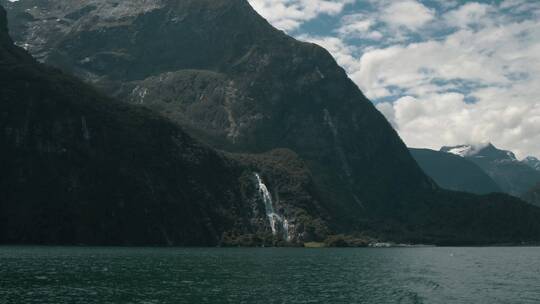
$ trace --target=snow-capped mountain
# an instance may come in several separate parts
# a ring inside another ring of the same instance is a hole
[[[476,153],[476,148],[471,145],[462,145],[458,146],[450,147],[445,147],[441,148],[441,151],[444,152],[450,153],[459,156],[464,157],[468,156],[473,155]]]
[[[524,194],[536,184],[540,182],[540,161],[532,156],[520,162],[513,152],[496,148],[492,143],[487,144],[473,145],[463,145],[446,147],[442,147],[441,151],[461,156],[475,163],[487,173],[501,188],[505,192],[515,196],[520,196]]]
[[[457,155],[463,157],[488,158],[492,160],[505,161],[518,161],[518,160],[514,153],[510,151],[504,150],[500,150],[490,143],[485,144],[469,145],[449,146],[451,147],[446,146],[441,148],[441,151]]]

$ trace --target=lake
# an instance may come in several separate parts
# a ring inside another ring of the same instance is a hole
[[[327,249],[273,248],[249,249],[194,249],[46,247],[0,247],[0,303],[225,303],[464,303],[485,304],[504,303],[540,303],[540,248],[447,248]]]

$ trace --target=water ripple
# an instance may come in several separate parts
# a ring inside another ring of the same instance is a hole
[[[55,248],[33,247],[0,247],[0,303],[139,303],[143,304],[158,303],[247,303],[251,304],[296,303],[470,303],[482,304],[503,303],[540,303],[540,248],[422,248],[376,249],[328,249],[316,250],[294,249],[175,249],[127,248]]]

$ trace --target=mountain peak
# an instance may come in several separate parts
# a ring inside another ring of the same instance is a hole
[[[440,149],[440,151],[449,153],[464,157],[486,158],[502,160],[513,161],[518,161],[514,153],[510,151],[504,150],[499,149],[491,143],[487,142],[489,143],[477,144],[462,145],[454,146],[445,146]]]
[[[500,149],[490,143],[479,145],[464,145],[441,148],[441,151],[453,154],[458,155],[480,166],[501,188],[505,192],[518,197],[531,188],[532,186],[540,181],[540,161],[533,157],[529,157],[521,161],[518,160],[513,152]]]
[[[477,155],[483,157],[495,158],[503,160],[517,161],[517,158],[513,152],[499,149],[492,144],[490,142],[488,145],[479,151]]]

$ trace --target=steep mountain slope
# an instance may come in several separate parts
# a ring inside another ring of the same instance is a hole
[[[291,231],[293,238],[322,240],[327,234],[342,233],[403,242],[447,244],[476,244],[538,241],[540,237],[540,210],[506,195],[479,196],[442,190],[422,172],[392,128],[322,48],[296,41],[271,27],[242,0],[152,0],[118,1],[109,0],[49,1],[27,0],[8,4],[18,42],[43,61],[75,73],[109,93],[155,109],[187,129],[194,136],[229,152],[219,153],[194,141],[174,124],[149,111],[110,100],[60,72],[15,59],[2,65],[2,137],[6,150],[1,152],[3,170],[1,215],[2,239],[30,242],[140,243],[215,244],[222,240],[229,244],[257,243],[289,238],[282,232]],[[247,154],[276,148],[291,148],[258,155]],[[10,45],[6,52],[10,53],[24,53]]]
[[[443,147],[440,151],[451,153],[462,156],[476,164],[486,172],[501,188],[505,192],[515,196],[520,197],[540,181],[540,172],[533,169],[528,165],[518,160],[512,152],[498,149],[490,143],[486,145],[476,146],[465,145],[454,147]]]
[[[437,184],[443,188],[451,190],[461,191],[480,194],[486,194],[496,192],[502,192],[498,185],[481,169],[478,166],[464,158],[448,153],[426,149],[410,149],[412,155],[427,175],[434,179]]]
[[[540,207],[540,183],[534,187],[526,193],[523,197],[523,199],[531,204],[535,205]]]
[[[15,24],[13,32],[19,45],[26,46],[31,53],[42,61],[69,71],[97,85],[111,95],[155,109],[182,125],[191,134],[215,147],[230,151],[256,153],[276,148],[289,148],[306,160],[328,208],[351,223],[370,214],[391,212],[405,197],[404,193],[430,191],[436,187],[417,165],[400,139],[384,118],[362,94],[326,50],[312,44],[298,42],[272,27],[251,8],[246,0],[140,0],[134,1],[90,0],[66,1],[61,0],[39,1],[28,0],[9,4],[11,19]]]
[[[324,213],[307,190],[312,182],[309,173],[293,153],[283,150],[260,156],[226,156],[198,143],[172,123],[146,109],[111,100],[70,76],[38,64],[22,49],[14,47],[7,33],[4,9],[0,7],[0,169],[0,243],[93,244],[131,244],[212,245],[223,243],[271,244],[278,240],[299,241],[324,238],[328,229],[324,221]],[[272,200],[273,216],[280,219],[273,227],[268,217],[268,199]],[[266,198],[262,190],[262,184],[270,192]],[[272,183],[274,175],[279,178],[277,183]]]

